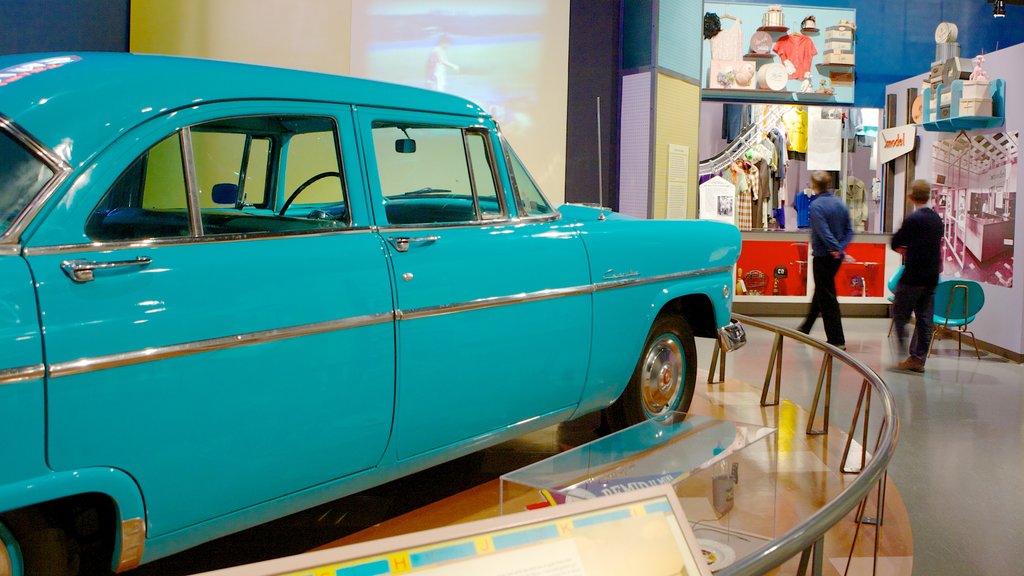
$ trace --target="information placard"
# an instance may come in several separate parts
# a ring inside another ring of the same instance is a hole
[[[686,576],[710,576],[711,572],[675,494],[669,486],[658,486],[626,493],[379,540],[207,573],[211,576],[271,575],[316,576],[327,574],[340,576],[410,574],[425,576],[616,576],[624,574],[676,574]]]

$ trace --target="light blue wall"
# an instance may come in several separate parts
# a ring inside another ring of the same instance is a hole
[[[856,9],[858,15],[856,85],[855,104],[860,107],[884,107],[885,86],[929,70],[935,55],[934,30],[939,23],[946,20],[958,24],[962,56],[967,57],[1024,42],[1024,6],[1007,5],[1005,18],[992,18],[992,4],[982,0],[786,0],[786,4],[793,5]],[[733,0],[718,0],[718,3],[740,3]]]
[[[826,46],[825,28],[836,25],[840,20],[849,20],[859,23],[860,14],[853,10],[817,7],[811,9],[782,4],[785,23],[791,32],[797,32],[804,17],[814,15],[821,33],[805,36],[813,40],[817,53],[811,67],[813,87],[817,89],[822,78],[829,78],[830,71],[849,72],[849,68],[832,68],[821,66]],[[751,38],[761,25],[768,3],[705,2],[705,10],[721,15],[728,14],[740,19],[743,39],[742,46],[745,51],[749,49]],[[739,100],[749,98],[755,101],[766,101],[771,100],[794,103],[794,93],[800,92],[803,81],[799,79],[790,79],[783,93],[734,91],[728,98]],[[809,101],[805,95],[800,95],[800,102],[833,102],[841,104],[854,103],[856,86],[829,83],[836,93],[825,101],[812,95]],[[710,42],[704,42],[706,49],[703,55],[704,76],[701,83],[704,88],[708,86],[708,71],[711,63]],[[859,28],[855,46],[857,66],[853,69],[859,73],[862,63],[861,40]],[[738,24],[727,19],[722,22],[723,29],[728,29]],[[765,62],[780,62],[781,58],[775,54],[773,60],[763,60],[758,63],[759,68]],[[773,41],[778,41],[786,33],[772,33]]]
[[[671,71],[693,79],[698,85],[701,69],[701,53],[703,18],[702,0],[663,0],[659,2],[658,45],[658,65]]]

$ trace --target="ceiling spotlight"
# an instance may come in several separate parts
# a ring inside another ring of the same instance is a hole
[[[998,18],[1005,17],[1005,0],[994,0],[993,17]]]

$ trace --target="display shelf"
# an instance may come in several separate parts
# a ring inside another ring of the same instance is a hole
[[[771,53],[764,53],[766,54],[751,52],[744,55],[743,58],[760,59],[774,59],[775,55]]]
[[[986,116],[958,116],[945,119],[922,123],[922,127],[927,131],[948,132],[956,132],[960,130],[968,130],[994,128],[1004,125],[1004,117]]]
[[[704,88],[702,92],[702,98],[708,100],[735,101],[752,101],[763,102],[770,96],[772,101],[781,101],[786,100],[796,103],[830,103],[837,102],[835,94],[793,92],[789,91],[775,91],[767,89],[752,89],[748,90],[736,89],[710,89]]]
[[[778,33],[784,33],[788,32],[789,28],[784,26],[763,26],[756,29],[759,31]]]
[[[992,116],[967,116],[956,114],[960,109],[963,87],[963,80],[954,80],[950,88],[950,118],[938,118],[939,112],[932,108],[932,93],[931,88],[926,88],[923,93],[922,127],[927,131],[942,132],[955,132],[961,130],[967,130],[993,128],[1004,125],[1005,81],[1001,79],[991,80],[989,87],[989,94],[992,100]],[[943,86],[940,82],[935,88],[942,101]]]
[[[826,63],[817,63],[816,66],[819,70],[830,70],[834,69],[838,70],[847,71],[855,68],[855,64]]]

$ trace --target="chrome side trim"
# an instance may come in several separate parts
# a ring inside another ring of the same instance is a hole
[[[197,237],[204,236],[195,163],[192,152],[193,148],[190,126],[186,126],[179,131],[179,144],[184,166],[184,173],[186,188],[186,202],[190,221],[191,237]]]
[[[36,365],[0,370],[0,385],[10,384],[32,380],[42,378],[45,374],[45,367],[41,364]]]
[[[24,131],[5,116],[0,115],[0,131],[5,131],[34,152],[55,174],[40,191],[21,211],[14,219],[8,228],[0,234],[0,244],[17,244],[20,240],[21,234],[41,208],[47,203],[57,189],[62,185],[72,172],[72,168],[55,153]]]
[[[595,283],[594,288],[595,292],[632,286],[650,284],[681,279],[686,278],[713,274],[725,272],[731,272],[733,266],[724,266],[720,267],[701,269],[693,271],[680,272],[647,277],[643,278],[628,278]]]
[[[406,233],[417,230],[433,230],[446,228],[488,227],[515,224],[515,220],[504,217],[500,219],[477,220],[458,222],[419,223],[407,224],[396,224],[390,223],[380,227],[380,231],[385,232],[397,232]]]
[[[19,255],[21,252],[21,246],[18,244],[0,244],[0,255]]]
[[[49,368],[49,377],[54,378],[166,359],[269,342],[368,326],[390,322],[394,319],[394,314],[389,312],[358,316],[323,322],[216,338],[181,344],[151,348],[51,364]]]
[[[494,297],[482,298],[466,302],[358,316],[330,321],[242,334],[167,346],[149,348],[109,355],[75,360],[51,364],[48,371],[49,377],[54,378],[213,351],[373,325],[399,320],[412,320],[469,311],[589,294],[600,291],[667,281],[733,270],[730,266],[714,268],[660,275],[647,278],[637,278]],[[33,378],[42,376],[42,366]]]
[[[443,315],[455,313],[510,305],[572,296],[589,294],[593,292],[593,285],[544,290],[535,292],[496,297],[483,298],[462,303],[450,304],[420,308],[404,311],[398,311],[395,316],[400,320],[409,320]]]
[[[317,237],[331,235],[374,232],[371,227],[327,229],[321,232],[297,231],[256,233],[195,237],[186,237],[132,241],[110,242],[96,242],[77,244],[30,247],[24,248],[24,256],[33,256],[101,251],[110,251],[127,249],[154,248],[170,246],[224,242],[263,241],[300,236]]]
[[[731,265],[713,268],[659,275],[646,278],[631,278],[578,286],[547,290],[496,297],[483,298],[466,302],[413,309],[397,312],[396,317],[400,320],[408,320],[488,308],[587,294],[607,290],[662,282],[723,272],[731,272]]]

